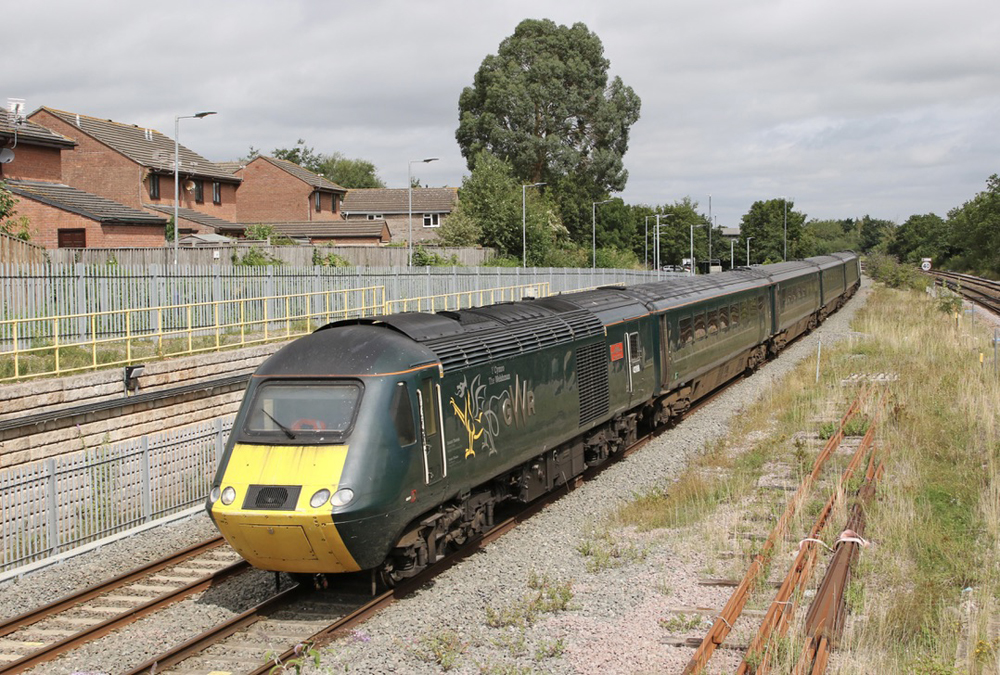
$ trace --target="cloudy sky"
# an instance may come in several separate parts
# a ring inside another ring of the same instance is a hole
[[[151,127],[172,137],[174,116],[215,109],[217,116],[181,122],[181,142],[213,161],[239,158],[252,146],[266,152],[304,140],[317,150],[372,160],[389,187],[406,186],[408,160],[437,156],[440,161],[413,166],[415,175],[428,185],[459,185],[467,170],[455,140],[458,96],[483,61],[524,18],[547,18],[561,24],[584,23],[602,39],[612,70],[642,98],[641,118],[633,128],[625,163],[631,177],[621,197],[630,203],[666,204],[690,195],[707,214],[709,197],[719,226],[736,226],[755,200],[787,196],[812,219],[870,215],[902,222],[914,213],[944,214],[984,189],[987,176],[1000,171],[1000,8],[998,0],[704,0],[699,2],[402,0],[351,2],[223,0],[145,4],[102,0],[5,3],[2,37],[3,69],[0,98],[24,98],[29,111],[44,106]]]

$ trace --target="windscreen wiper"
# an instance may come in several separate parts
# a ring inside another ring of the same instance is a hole
[[[262,410],[260,411],[274,422],[284,433],[289,439],[295,439],[296,437],[294,433],[287,427],[266,411]]]

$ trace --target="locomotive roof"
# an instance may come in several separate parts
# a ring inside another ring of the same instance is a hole
[[[429,349],[440,361],[445,372],[540,350],[553,345],[567,343],[590,337],[604,335],[604,326],[596,314],[562,298],[544,298],[434,314],[406,313],[340,321],[324,327],[328,328],[357,324],[381,326],[402,334]]]
[[[814,264],[824,270],[839,266],[843,264],[844,260],[838,257],[830,255],[825,255],[823,256],[816,256],[803,259],[806,261]]]
[[[336,332],[320,329],[281,348],[261,364],[253,376],[314,377],[343,376],[363,377],[388,374],[435,363],[435,354],[396,332],[376,329],[369,326],[345,326],[346,330]]]
[[[758,288],[769,284],[767,275],[756,269],[747,268],[713,275],[701,275],[675,278],[629,287],[628,292],[634,295],[654,311],[662,311],[716,297],[720,295]]]

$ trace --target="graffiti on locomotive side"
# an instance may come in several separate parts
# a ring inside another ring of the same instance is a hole
[[[465,377],[457,386],[455,395],[449,399],[458,420],[466,431],[467,444],[464,451],[466,458],[475,457],[477,450],[486,450],[488,456],[497,453],[496,441],[504,429],[510,427],[521,428],[525,426],[529,417],[535,415],[535,401],[534,392],[527,381],[521,381],[519,376],[515,374],[511,383],[511,375],[505,372],[504,366],[494,366],[488,379],[489,385],[481,384],[481,376],[477,375],[470,384]],[[487,389],[496,389],[499,383],[510,383],[495,394],[488,393]]]

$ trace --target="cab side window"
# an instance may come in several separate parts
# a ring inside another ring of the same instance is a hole
[[[399,382],[395,388],[390,406],[390,415],[394,423],[399,443],[403,447],[413,444],[416,440],[416,432],[408,389],[405,383]]]

